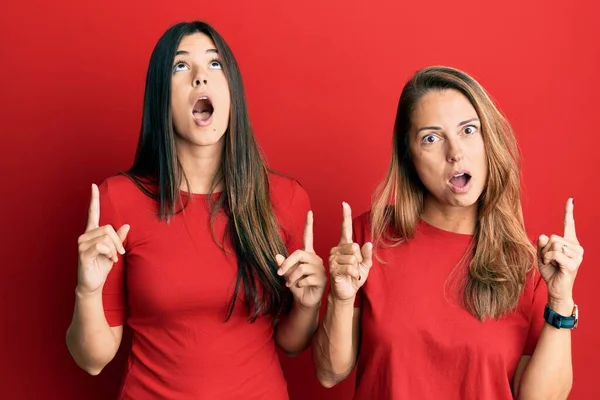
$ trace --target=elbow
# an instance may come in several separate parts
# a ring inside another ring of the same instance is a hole
[[[77,365],[83,370],[91,376],[95,376],[99,375],[107,364],[105,363],[99,363],[88,360],[73,357]]]
[[[345,380],[352,370],[352,368],[348,368],[343,372],[337,373],[327,368],[325,368],[321,365],[315,364],[315,370],[316,376],[320,384],[324,387],[329,389],[335,386],[341,382]]]
[[[87,366],[82,366],[80,365],[81,368],[90,375],[95,376],[99,375],[103,369],[103,367]]]
[[[284,350],[285,355],[289,358],[294,358],[301,354],[301,351],[290,351]]]
[[[520,390],[515,398],[515,399],[520,400],[566,400],[571,392],[572,384],[571,382],[566,382],[559,388],[555,388],[551,391],[527,390]]]
[[[104,368],[109,362],[99,362],[96,360],[91,359],[90,355],[85,355],[82,349],[78,349],[76,345],[71,341],[67,335],[67,347],[70,354],[77,366],[89,374],[93,376],[99,375]]]
[[[292,346],[287,343],[283,343],[280,341],[276,341],[277,346],[279,347],[287,357],[292,358],[296,357],[302,353],[306,348],[308,346]]]
[[[333,387],[344,380],[345,379],[347,375],[346,376],[342,375],[336,375],[329,373],[323,373],[317,372],[317,378],[320,384],[324,387],[328,389]]]
[[[324,378],[318,378],[319,381],[321,385],[325,388],[329,389],[333,387],[339,383],[339,381],[336,381],[336,380],[323,377]]]

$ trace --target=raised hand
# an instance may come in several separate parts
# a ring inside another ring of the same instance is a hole
[[[120,227],[116,232],[113,227],[109,225],[99,227],[100,211],[99,188],[93,183],[87,224],[85,233],[80,236],[78,240],[79,266],[78,264],[78,283],[77,290],[81,293],[85,294],[94,292],[101,288],[105,282],[106,278],[112,267],[114,262],[118,261],[118,254],[124,255],[125,251],[122,244],[125,239],[130,228],[127,224]]]
[[[314,252],[313,243],[313,212],[309,211],[306,218],[303,239],[303,249],[294,251],[287,259],[279,254],[275,257],[279,267],[278,274],[283,276],[295,299],[302,306],[308,308],[314,308],[319,306],[326,286],[327,279],[322,259]]]
[[[330,266],[331,286],[333,296],[337,299],[342,301],[355,299],[354,298],[359,288],[365,283],[372,265],[372,244],[368,242],[363,245],[362,250],[357,243],[353,243],[352,238],[352,216],[350,207],[347,203],[343,203],[343,217],[341,237],[338,246],[331,249],[329,261]]]
[[[553,235],[549,237],[545,235],[540,236],[537,243],[538,251],[538,262],[541,274],[547,284],[549,297],[550,301],[566,305],[565,310],[570,312],[569,307],[573,301],[572,294],[574,281],[583,258],[584,249],[579,244],[576,234],[573,212],[573,200],[569,199],[566,204],[564,222],[564,232],[563,236]]]

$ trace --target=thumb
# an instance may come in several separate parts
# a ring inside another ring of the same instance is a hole
[[[281,266],[285,260],[285,257],[283,255],[279,254],[277,254],[275,258],[276,262],[279,267],[281,267]]]
[[[130,229],[130,225],[126,224],[125,224],[121,226],[117,232],[116,232],[120,239],[122,243],[124,242]]]
[[[537,244],[537,253],[538,263],[541,267],[543,263],[542,259],[543,259],[544,250],[550,240],[548,236],[547,236],[543,234],[538,237]]]
[[[361,254],[363,259],[363,263],[366,267],[371,268],[372,264],[372,259],[373,247],[372,243],[368,242],[366,243],[365,243],[361,249]]]
[[[549,237],[543,234],[539,236],[537,243],[538,251],[545,247],[548,243],[550,239],[549,238]]]

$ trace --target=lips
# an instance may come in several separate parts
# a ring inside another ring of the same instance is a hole
[[[464,193],[468,191],[470,187],[470,184],[472,177],[469,171],[453,171],[449,176],[449,183],[452,190],[457,193]]]
[[[210,124],[212,116],[214,112],[214,108],[211,101],[209,97],[205,95],[201,95],[193,106],[192,115],[197,125],[202,126],[206,126]]]
[[[471,176],[467,174],[463,173],[454,176],[450,179],[450,183],[454,186],[461,188],[465,187],[467,185],[471,178]]]

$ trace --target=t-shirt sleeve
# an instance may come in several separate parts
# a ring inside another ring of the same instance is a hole
[[[125,294],[125,286],[124,271],[126,254],[122,255],[118,254],[118,262],[114,263],[112,268],[108,275],[102,291],[102,298],[104,311],[107,321],[110,326],[119,326],[124,324],[126,311]],[[99,187],[100,203],[100,226],[111,225],[116,232],[123,224],[123,223],[111,196],[115,194],[110,191],[108,182],[104,181]],[[127,251],[127,238],[124,244]]]
[[[297,183],[295,183],[290,203],[284,211],[287,216],[286,227],[285,225],[286,235],[286,248],[290,254],[295,251],[303,248],[303,238],[307,215],[311,208],[310,200],[308,194],[304,188]]]
[[[533,286],[533,298],[531,306],[530,321],[530,325],[523,355],[533,355],[536,346],[545,322],[543,315],[544,315],[544,309],[548,299],[547,288],[546,284],[540,273],[537,272],[534,279]]]

